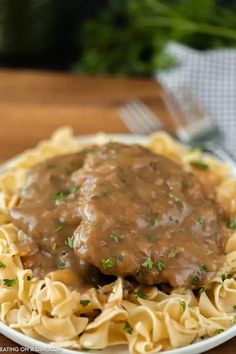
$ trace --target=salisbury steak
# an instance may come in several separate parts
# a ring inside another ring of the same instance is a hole
[[[174,287],[191,287],[198,286],[211,278],[218,268],[222,260],[219,256],[221,252],[221,227],[218,217],[216,207],[213,202],[204,197],[200,186],[193,175],[187,173],[177,164],[165,157],[157,155],[142,147],[137,145],[128,146],[115,143],[110,143],[96,150],[86,158],[83,168],[73,175],[74,181],[81,186],[80,195],[80,210],[82,221],[74,234],[75,238],[74,247],[77,254],[82,260],[99,268],[103,273],[121,276],[133,275],[138,281],[146,284],[169,283]]]

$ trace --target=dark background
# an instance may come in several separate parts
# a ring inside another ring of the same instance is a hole
[[[194,0],[164,0],[160,2],[156,0],[0,0],[0,67],[29,68],[70,71],[77,73],[96,74],[134,75],[139,76],[150,75],[153,70],[174,65],[173,58],[165,57],[164,48],[168,40],[175,40],[199,49],[230,47],[236,47],[236,1]],[[202,24],[207,25],[204,30]],[[208,24],[214,28],[209,29]]]

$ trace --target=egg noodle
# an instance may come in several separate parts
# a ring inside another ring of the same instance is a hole
[[[128,345],[130,353],[152,353],[189,345],[197,339],[215,335],[236,323],[236,232],[231,230],[225,249],[226,259],[225,266],[207,286],[199,291],[175,289],[168,295],[153,286],[140,286],[131,294],[127,295],[121,277],[112,283],[96,289],[92,288],[81,294],[76,290],[72,290],[61,281],[54,279],[52,273],[41,280],[34,278],[30,269],[24,269],[18,251],[17,244],[22,238],[22,232],[11,224],[7,210],[17,204],[19,197],[18,190],[23,186],[25,174],[30,167],[46,159],[59,155],[80,150],[84,146],[79,139],[73,136],[69,128],[63,128],[54,133],[50,140],[43,141],[34,149],[27,151],[9,165],[1,175],[0,180],[0,320],[16,330],[36,339],[52,343],[57,346],[79,350],[86,349],[102,349],[112,345],[124,344]],[[205,184],[215,185],[218,203],[222,205],[230,217],[236,215],[236,179],[230,178],[229,167],[209,156],[202,156],[199,149],[192,150],[176,142],[166,134],[162,132],[151,136],[147,145],[150,150],[168,157],[182,164],[185,170],[193,171],[190,162],[194,159],[202,159],[209,167],[207,171],[199,171],[199,179],[204,173]],[[101,144],[110,139],[102,134],[94,137],[93,143]]]

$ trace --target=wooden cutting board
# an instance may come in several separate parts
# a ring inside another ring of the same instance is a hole
[[[117,108],[122,104],[130,100],[139,98],[149,105],[152,110],[159,116],[166,128],[171,129],[171,123],[160,95],[161,89],[152,79],[113,78],[109,77],[82,77],[66,74],[40,72],[0,70],[0,163],[28,148],[32,147],[39,141],[49,136],[57,128],[64,125],[70,125],[76,134],[89,134],[102,131],[110,133],[128,133],[127,129],[120,120],[117,114]],[[206,353],[212,354],[236,354],[236,348],[236,338]],[[9,348],[21,347],[0,334],[0,352],[9,353],[13,351]]]

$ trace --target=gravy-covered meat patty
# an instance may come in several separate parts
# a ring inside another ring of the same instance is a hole
[[[116,143],[110,143],[103,146],[93,147],[80,153],[67,155],[44,162],[30,170],[26,182],[26,194],[20,198],[19,206],[10,212],[13,223],[25,232],[34,246],[28,253],[28,258],[31,262],[31,266],[35,268],[34,259],[45,253],[41,267],[54,268],[60,261],[67,267],[71,267],[78,271],[87,264],[95,266],[103,273],[118,276],[132,276],[142,283],[147,284],[169,283],[172,287],[197,287],[209,281],[222,264],[224,260],[222,253],[224,238],[223,227],[218,214],[216,204],[204,196],[200,185],[192,174],[186,173],[183,168],[168,158],[153,153],[138,145],[129,146]],[[68,250],[68,239],[73,250]],[[49,261],[50,267],[46,266]]]

